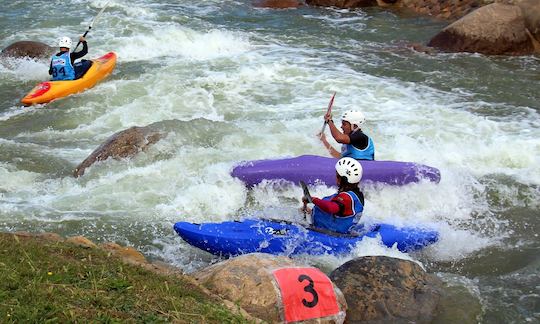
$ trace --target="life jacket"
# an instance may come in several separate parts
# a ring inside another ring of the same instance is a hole
[[[344,193],[351,197],[352,205],[343,207],[342,215],[338,216],[328,213],[315,205],[312,212],[313,225],[318,228],[326,229],[340,233],[348,233],[351,227],[359,222],[363,209],[363,205],[361,200],[355,192],[351,191],[348,191]],[[322,198],[324,200],[330,200],[339,194],[336,194]]]
[[[75,80],[75,71],[73,65],[72,65],[69,51],[65,51],[59,56],[53,55],[51,60],[52,64],[52,81],[65,80]]]
[[[349,157],[353,158],[357,160],[374,160],[374,156],[375,152],[374,145],[372,140],[368,135],[368,143],[367,147],[361,150],[351,144],[343,144],[341,149],[341,153],[342,157]]]

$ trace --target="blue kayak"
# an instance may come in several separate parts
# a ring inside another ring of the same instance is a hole
[[[301,254],[314,255],[342,255],[349,254],[358,242],[365,237],[375,238],[379,235],[384,245],[390,247],[396,245],[400,251],[405,252],[417,250],[434,243],[438,240],[438,232],[433,230],[409,227],[401,228],[388,224],[379,224],[366,228],[357,228],[357,235],[340,234],[313,228],[307,228],[301,225],[279,220],[259,220],[249,219],[241,221],[228,221],[220,223],[207,223],[199,224],[187,222],[178,222],[173,226],[179,236],[191,245],[216,255],[223,256],[233,256],[257,252],[281,255],[297,255]]]

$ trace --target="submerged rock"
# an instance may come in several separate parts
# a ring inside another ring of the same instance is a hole
[[[430,323],[435,315],[435,310],[439,301],[442,282],[434,276],[426,273],[419,265],[411,261],[379,256],[369,256],[355,259],[347,262],[332,272],[329,277],[342,291],[347,301],[348,309],[346,321],[350,323],[366,322],[371,323]]]
[[[150,145],[155,143],[164,136],[162,133],[150,127],[139,127],[135,126],[114,134],[110,137],[87,157],[82,163],[77,166],[73,173],[74,177],[78,177],[82,176],[87,168],[97,161],[102,161],[111,157],[115,159],[119,159],[133,156],[139,152],[147,149]]]
[[[44,43],[33,41],[18,41],[8,46],[2,50],[1,55],[6,56],[19,58],[20,57],[26,57],[39,59],[42,58],[47,58],[54,54],[55,50],[56,49]]]

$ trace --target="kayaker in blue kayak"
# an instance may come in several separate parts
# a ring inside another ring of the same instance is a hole
[[[60,52],[52,56],[50,66],[49,73],[52,77],[51,81],[68,80],[74,80],[83,76],[85,72],[89,69],[92,63],[90,60],[82,60],[79,62],[75,63],[75,60],[85,56],[88,52],[88,46],[85,38],[81,36],[79,39],[83,46],[81,51],[70,53],[70,49],[72,45],[72,40],[68,37],[62,37],[59,41],[58,45],[60,49]]]
[[[364,197],[358,186],[361,179],[363,170],[361,164],[355,159],[348,157],[343,157],[335,164],[336,174],[336,180],[338,187],[337,193],[320,199],[312,196],[314,206],[311,211],[313,226],[317,228],[325,229],[339,233],[349,233],[352,226],[357,224],[362,214],[364,206]],[[307,207],[308,199],[303,196],[304,210],[309,210]]]
[[[337,142],[342,144],[341,152],[337,151],[327,140],[325,135],[322,131],[319,135],[321,141],[332,156],[336,158],[345,157],[350,157],[357,160],[374,160],[375,150],[373,140],[368,136],[362,132],[361,127],[365,122],[365,116],[361,111],[350,110],[345,112],[342,116],[341,128],[343,132],[341,132],[333,122],[331,113],[327,113],[324,117],[326,123],[329,125],[330,131],[333,137]]]

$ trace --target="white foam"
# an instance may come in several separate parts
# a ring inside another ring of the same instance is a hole
[[[48,70],[49,66],[47,60],[37,60],[26,57],[22,58],[14,58],[9,57],[0,59],[0,82],[5,78],[7,82],[20,81],[43,81],[49,79]],[[34,86],[35,85],[30,85],[28,91]]]
[[[162,24],[150,34],[139,34],[135,36],[125,37],[116,37],[111,40],[111,46],[116,49],[120,61],[149,61],[153,64],[164,63],[164,57],[174,57],[174,60],[208,60],[223,57],[233,57],[243,53],[250,49],[250,45],[248,41],[242,38],[240,34],[223,30],[211,30],[203,33],[181,26],[174,24]]]

